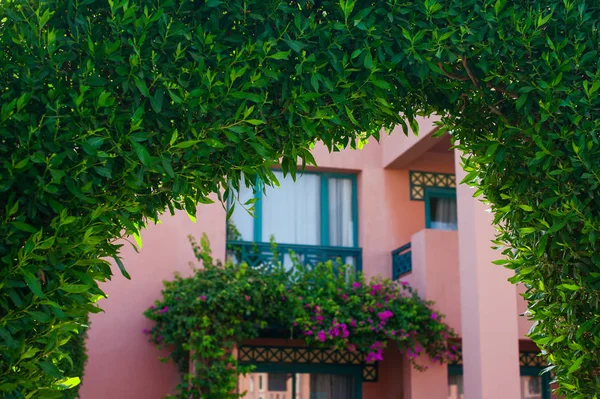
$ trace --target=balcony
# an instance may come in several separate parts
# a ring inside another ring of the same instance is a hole
[[[262,265],[271,266],[275,259],[285,266],[291,264],[290,253],[294,253],[305,266],[314,266],[320,263],[330,261],[337,262],[338,260],[343,264],[347,264],[353,266],[356,271],[362,271],[362,249],[355,247],[345,247],[290,244],[281,244],[277,243],[275,246],[271,243],[243,241],[227,241],[227,257],[237,262],[245,262],[252,267],[257,267]]]
[[[394,279],[407,282],[414,288],[423,299],[435,301],[435,309],[446,315],[445,321],[461,336],[460,280],[458,252],[458,231],[425,229],[418,232],[411,237],[411,242],[400,247],[392,252],[392,262],[393,268],[392,272]]]
[[[412,271],[412,260],[411,243],[407,243],[391,252],[392,260],[392,277],[394,281],[408,274]]]

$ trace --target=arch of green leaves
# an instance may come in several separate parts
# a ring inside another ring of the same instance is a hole
[[[600,70],[598,65],[600,6],[595,0],[450,0],[446,1],[354,0],[5,0],[0,3],[0,371],[0,389],[5,397],[59,398],[62,389],[77,382],[64,344],[81,330],[85,314],[99,310],[94,303],[102,294],[96,283],[111,277],[108,258],[114,257],[125,275],[116,238],[134,234],[165,210],[184,209],[193,214],[197,203],[209,201],[210,193],[225,195],[239,187],[241,175],[272,183],[271,165],[281,159],[283,170],[294,175],[298,158],[311,164],[310,145],[319,139],[332,149],[353,145],[397,124],[416,128],[415,116],[436,113],[442,117],[441,132],[450,128],[465,156],[466,179],[490,202],[498,227],[497,245],[506,247],[504,265],[515,270],[514,281],[525,283],[532,316],[537,322],[531,337],[546,353],[559,382],[561,392],[573,398],[592,398],[600,390],[598,349],[600,342],[599,292],[600,168]]]

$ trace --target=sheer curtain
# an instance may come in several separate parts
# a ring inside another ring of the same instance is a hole
[[[429,228],[443,230],[457,230],[458,227],[457,222],[457,206],[456,199],[452,198],[432,198],[430,201],[430,212],[431,219]]]
[[[343,178],[328,178],[329,204],[329,245],[334,246],[354,246],[354,241],[352,211],[352,183],[351,179]]]
[[[345,375],[317,374],[310,374],[310,399],[351,399],[354,397],[353,388],[353,377]]]
[[[318,175],[309,174],[297,176],[295,183],[289,175],[284,180],[282,172],[276,171],[275,174],[280,183],[280,188],[268,188],[262,200],[262,242],[268,242],[273,234],[277,243],[319,245],[321,241],[320,234],[320,179]]]

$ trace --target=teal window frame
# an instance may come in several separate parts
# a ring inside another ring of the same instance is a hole
[[[358,248],[358,208],[357,185],[357,174],[350,174],[312,171],[307,171],[297,175],[318,175],[320,178],[320,198],[321,246],[329,246],[329,178],[343,178],[351,180],[352,188],[352,211],[353,233],[353,247]],[[259,180],[254,198],[256,199],[254,206],[254,210],[255,214],[253,230],[253,242],[262,242],[262,215],[263,209],[262,205],[263,189],[263,183]]]
[[[425,218],[425,227],[430,230],[431,226],[431,198],[437,198],[456,199],[456,189],[452,188],[430,187],[425,187],[424,192]]]
[[[293,375],[292,388],[292,398],[296,398],[296,387],[295,374],[331,374],[352,376],[354,384],[354,399],[362,399],[362,369],[360,366],[348,365],[299,364],[291,363],[272,363],[270,364],[255,364],[252,373],[287,373]]]
[[[527,366],[520,366],[520,376],[540,376],[542,379],[542,399],[551,399],[550,378],[550,374],[548,373],[541,374],[545,367]],[[463,365],[454,365],[450,364],[452,365],[448,365],[448,376],[454,376],[463,375]]]

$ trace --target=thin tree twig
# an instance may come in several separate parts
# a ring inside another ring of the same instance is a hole
[[[462,76],[456,74],[452,74],[445,71],[442,64],[439,61],[437,65],[438,65],[444,75],[454,80],[465,81],[466,81],[470,78]]]
[[[463,55],[462,59],[462,63],[469,77],[475,86],[479,88],[480,87],[478,79],[476,78],[470,69],[468,65],[466,56]]]

